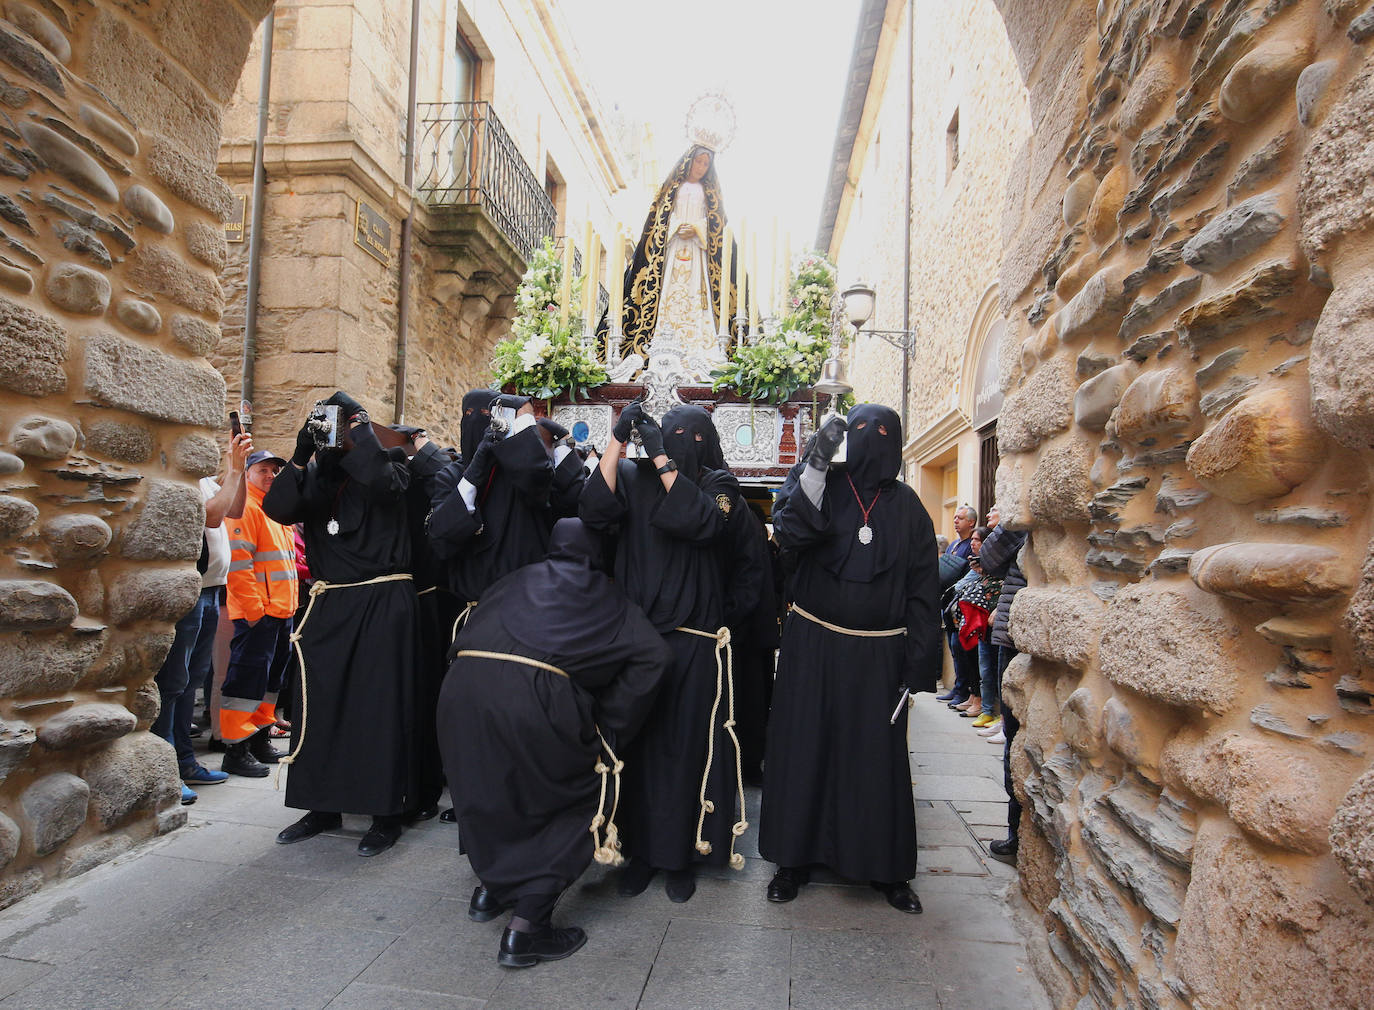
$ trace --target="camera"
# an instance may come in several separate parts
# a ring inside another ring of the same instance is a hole
[[[343,448],[343,433],[340,428],[340,410],[339,405],[318,401],[308,416],[307,423],[315,442],[317,450]]]

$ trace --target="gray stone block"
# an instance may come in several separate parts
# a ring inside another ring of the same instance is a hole
[[[171,332],[174,341],[189,353],[202,357],[207,355],[217,344],[222,336],[219,328],[199,318],[183,314],[175,314],[171,321]]]
[[[199,489],[190,485],[159,479],[147,480],[143,507],[137,518],[125,529],[120,546],[121,556],[133,560],[196,560],[200,553],[205,520],[205,512]]]
[[[28,824],[30,841],[36,855],[43,856],[55,851],[77,832],[87,818],[90,789],[85,780],[66,772],[57,772],[38,779],[20,795],[20,805]]]
[[[68,335],[66,329],[51,317],[6,298],[0,297],[0,387],[31,396],[42,396],[66,391],[67,378],[63,365],[68,357]]]
[[[97,402],[163,420],[209,428],[219,428],[224,410],[226,382],[217,370],[179,359],[160,351],[111,334],[94,334],[85,339],[86,390]]]
[[[0,783],[13,771],[23,765],[36,740],[35,730],[28,724],[21,721],[8,721],[0,720]]]
[[[135,185],[128,188],[123,195],[123,203],[139,222],[154,231],[166,235],[171,234],[174,227],[173,215],[164,202],[145,186]]]
[[[38,742],[50,750],[87,747],[117,738],[133,731],[137,721],[135,715],[120,705],[94,702],[74,706],[47,720],[38,730]]]
[[[28,529],[37,521],[39,515],[38,508],[24,499],[8,495],[0,495],[0,539],[12,538]]]
[[[10,431],[9,441],[16,454],[44,459],[63,459],[71,452],[76,440],[76,429],[64,420],[38,415],[31,415],[19,421]]]
[[[71,45],[66,36],[56,23],[29,4],[10,1],[6,6],[6,16],[20,29],[38,42],[61,63],[68,63],[72,55]]]
[[[87,103],[83,103],[79,110],[79,116],[82,122],[94,132],[110,142],[117,148],[127,155],[136,156],[139,149],[137,141],[131,132],[111,116]]]
[[[198,478],[213,477],[218,474],[221,453],[219,446],[214,439],[199,434],[188,434],[179,439],[173,447],[172,455],[174,464],[181,470]]]
[[[215,276],[190,266],[171,250],[160,246],[143,245],[134,253],[128,268],[128,280],[139,287],[165,296],[175,302],[196,312],[218,319],[223,309],[223,292]]]
[[[76,600],[62,587],[53,583],[29,579],[0,579],[0,630],[7,631],[23,630],[30,631],[54,630],[70,625],[77,615]]]
[[[15,474],[21,472],[24,468],[23,460],[11,453],[5,452],[0,452],[0,476],[6,476]]]
[[[227,260],[227,245],[223,228],[210,226],[200,221],[190,221],[184,229],[188,250],[193,257],[220,273],[224,270]]]
[[[0,869],[10,863],[18,852],[22,835],[20,828],[11,818],[0,811]]]
[[[122,573],[115,578],[109,589],[108,618],[114,625],[124,625],[137,620],[152,620],[173,623],[185,615],[195,603],[200,593],[200,575],[192,566],[174,569],[157,569],[142,567]]]
[[[61,96],[65,96],[65,85],[59,69],[44,51],[29,38],[0,22],[0,59],[32,80]]]
[[[0,635],[0,697],[10,698],[60,694],[76,684],[99,655],[105,639],[105,632],[80,629],[53,633],[21,631]]]
[[[103,419],[92,424],[86,429],[85,451],[122,462],[145,463],[153,456],[154,444],[152,431],[147,426]]]
[[[1212,274],[1255,252],[1281,231],[1286,220],[1274,192],[1267,192],[1250,198],[1215,217],[1184,245],[1182,256],[1185,262],[1201,272]]]
[[[112,531],[106,522],[97,516],[77,513],[67,513],[53,517],[43,524],[42,532],[56,561],[60,564],[77,564],[90,561],[102,556],[112,539]]]
[[[45,287],[46,296],[57,306],[72,313],[84,315],[102,315],[108,307],[112,292],[110,281],[101,273],[76,263],[56,263],[50,268]]]
[[[148,302],[134,299],[122,299],[116,309],[116,317],[127,326],[140,333],[153,334],[159,332],[162,326],[162,318],[157,309]]]
[[[179,803],[180,782],[175,751],[167,741],[146,732],[139,732],[120,738],[86,760],[81,769],[82,777],[89,783],[91,791],[91,808],[103,829],[113,828],[138,809],[159,810]]]

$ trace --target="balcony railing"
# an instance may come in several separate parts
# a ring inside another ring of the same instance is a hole
[[[422,202],[432,207],[479,205],[526,262],[543,237],[552,235],[557,224],[554,206],[495,113],[487,102],[451,102],[447,103],[422,103],[417,107],[420,128],[417,195]]]
[[[599,322],[609,307],[609,293],[606,287],[598,282],[598,296],[594,322]],[[574,244],[574,266],[573,273],[575,277],[582,275],[582,252]],[[554,243],[555,251],[560,260],[564,255],[564,245],[567,240],[567,236],[559,235],[554,237]]]

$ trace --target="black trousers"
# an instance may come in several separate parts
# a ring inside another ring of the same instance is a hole
[[[1003,732],[1006,738],[1003,757],[1004,771],[1004,786],[1008,796],[1008,838],[1017,839],[1022,809],[1014,791],[1010,765],[1010,749],[1016,733],[1019,728],[1019,723],[1002,696],[1002,682],[1003,674],[1010,662],[1017,654],[1017,649],[999,645],[997,661],[997,680],[999,703],[1003,721]]]
[[[553,894],[535,895],[524,896],[517,899],[514,909],[514,915],[525,919],[535,926],[540,927],[549,925],[553,909],[561,896],[561,892]]]

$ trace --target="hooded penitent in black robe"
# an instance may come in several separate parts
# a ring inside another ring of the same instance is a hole
[[[438,471],[453,461],[448,453],[430,441],[410,459],[412,479],[406,495],[407,515],[411,544],[411,571],[414,577],[420,622],[420,638],[417,644],[417,703],[416,728],[421,737],[420,744],[419,792],[414,809],[422,810],[436,805],[444,787],[444,776],[434,729],[436,708],[440,689],[447,667],[446,656],[452,635],[452,629],[461,607],[443,577],[442,568],[429,548],[427,522],[431,506],[429,488]]]
[[[625,851],[662,870],[683,870],[700,858],[719,865],[729,858],[736,805],[735,753],[724,728],[727,705],[723,699],[716,715],[714,757],[707,778],[707,796],[716,806],[705,818],[702,836],[712,849],[706,858],[695,850],[700,791],[717,688],[715,641],[675,630],[684,627],[715,634],[725,621],[723,557],[744,508],[735,478],[723,469],[701,468],[702,450],[694,435],[701,434],[706,443],[715,429],[702,408],[675,408],[663,418],[665,451],[678,465],[678,476],[667,492],[649,460],[619,461],[616,492],[611,494],[598,468],[589,476],[580,503],[580,516],[594,530],[617,530],[616,579],[628,597],[641,606],[672,651],[673,660],[643,731],[625,756],[621,828]]]
[[[602,548],[578,520],[561,520],[554,529],[549,559],[517,570],[492,585],[457,638],[457,649],[521,655],[560,668],[567,677],[514,661],[457,655],[441,691],[438,720],[441,749],[449,779],[463,785],[454,795],[461,833],[473,870],[498,901],[557,894],[579,877],[593,857],[592,821],[601,795],[601,776],[594,771],[602,748],[597,729],[623,760],[625,743],[640,729],[670,657],[664,643],[645,616],[594,563],[599,563]],[[610,814],[613,785],[608,782],[605,814]]]
[[[572,513],[585,475],[576,453],[570,453],[555,467],[534,424],[495,443],[496,461],[490,479],[477,488],[475,511],[469,512],[458,486],[489,424],[485,411],[496,394],[489,390],[477,390],[465,395],[461,437],[462,458],[443,467],[428,480],[432,507],[428,527],[431,548],[442,564],[447,584],[462,605],[479,600],[484,590],[506,574],[546,557],[551,529],[560,511]]]
[[[292,711],[292,752],[301,747],[287,778],[286,806],[316,811],[388,815],[413,811],[418,793],[416,647],[420,635],[414,582],[403,580],[331,590],[315,597],[300,633],[306,669]],[[281,524],[301,522],[313,577],[332,583],[354,583],[411,570],[406,494],[412,474],[403,453],[393,455],[381,447],[368,424],[352,428],[353,449],[322,453],[303,470],[291,465],[284,467],[263,499],[264,513]],[[337,534],[328,533],[329,520],[337,520]],[[308,717],[300,712],[308,691]]]
[[[894,882],[910,880],[917,866],[914,808],[908,757],[906,705],[889,725],[903,685],[914,691],[934,691],[941,664],[937,549],[932,522],[915,492],[895,479],[900,469],[901,433],[898,415],[889,408],[864,404],[849,411],[848,464],[829,470],[820,508],[813,505],[802,484],[773,515],[775,537],[783,548],[797,552],[793,589],[796,607],[842,628],[868,630],[907,629],[904,637],[857,637],[831,631],[793,612],[785,620],[769,726],[761,816],[760,851],[765,858],[787,868],[821,864],[850,879]],[[868,508],[873,540],[865,546],[857,537],[864,520],[858,497]]]

